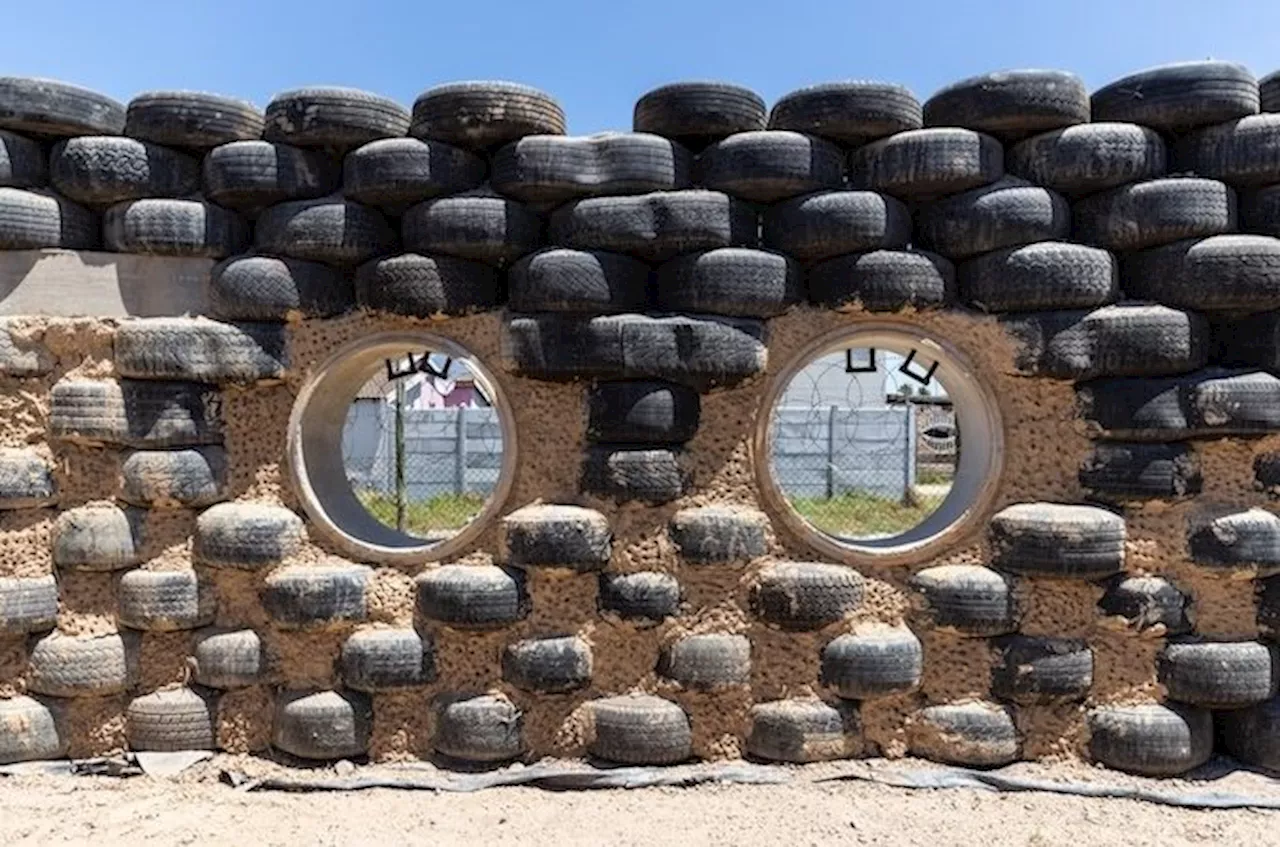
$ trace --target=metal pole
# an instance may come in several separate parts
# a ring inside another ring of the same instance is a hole
[[[904,453],[904,502],[911,502],[916,476],[918,438],[917,429],[917,405],[909,401],[906,405],[907,413],[907,438]]]
[[[458,407],[455,462],[455,492],[459,494],[466,494],[467,440],[466,424],[467,407]]]
[[[835,495],[835,431],[838,406],[832,405],[829,410],[828,423],[827,451],[826,498],[831,500]]]
[[[396,380],[395,410],[395,476],[396,498],[396,526],[399,531],[404,532],[406,521],[405,439],[404,414],[405,391],[403,381]]]

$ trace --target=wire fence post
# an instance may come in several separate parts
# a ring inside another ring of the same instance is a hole
[[[826,498],[830,499],[835,496],[836,470],[835,459],[836,439],[835,432],[837,411],[839,407],[835,405],[831,405],[828,413],[827,432]]]
[[[457,408],[455,463],[455,493],[460,494],[466,494],[466,488],[467,452],[468,448],[467,441],[467,407],[461,406]]]
[[[904,502],[914,502],[915,497],[914,486],[916,476],[917,446],[917,405],[909,401],[906,404],[906,443],[903,451],[904,461]]]
[[[396,518],[397,530],[404,532],[406,524],[406,508],[405,447],[405,429],[404,410],[405,394],[403,381],[397,379],[395,386],[394,454],[395,464]]]

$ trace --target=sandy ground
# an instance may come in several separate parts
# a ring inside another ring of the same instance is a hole
[[[300,794],[238,791],[216,782],[216,772],[207,768],[200,774],[164,780],[147,777],[9,777],[0,782],[0,812],[6,845],[86,844],[323,845],[400,844],[604,845],[703,844],[741,847],[832,844],[925,845],[979,844],[1089,847],[1093,845],[1280,844],[1280,811],[1188,811],[1130,800],[1089,799],[1044,793],[998,794],[969,790],[908,790],[860,782],[796,782],[784,785],[703,785],[698,787],[554,792],[528,787],[496,788],[466,795],[377,789],[360,792]],[[1235,774],[1191,787],[1280,796],[1280,784],[1252,774]],[[1071,777],[1116,783],[1134,780],[1114,774],[1077,772]],[[1023,772],[1042,777],[1065,774],[1052,768]],[[1142,782],[1153,787],[1190,787],[1185,783]]]

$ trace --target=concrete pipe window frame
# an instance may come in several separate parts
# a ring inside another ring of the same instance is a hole
[[[423,563],[443,559],[465,550],[496,518],[512,489],[517,461],[517,433],[511,408],[500,386],[476,355],[454,340],[426,331],[407,330],[377,333],[351,342],[332,353],[306,380],[297,397],[291,413],[287,438],[288,472],[302,506],[316,530],[354,560],[395,565]],[[362,387],[389,361],[425,351],[444,355],[456,361],[464,361],[479,391],[486,396],[497,414],[502,440],[502,452],[497,480],[480,511],[450,537],[435,541],[414,536],[381,522],[360,502],[347,473],[343,442],[348,412]]]
[[[753,464],[764,507],[794,534],[832,560],[853,565],[907,565],[925,562],[947,551],[982,525],[995,500],[1004,468],[1003,420],[995,396],[960,349],[930,330],[909,323],[869,322],[840,328],[816,338],[790,358],[767,385],[755,434]],[[895,354],[918,374],[936,367],[931,376],[944,387],[954,410],[954,427],[962,444],[958,451],[949,491],[938,505],[919,522],[899,532],[869,537],[849,537],[825,531],[797,511],[778,477],[773,448],[778,421],[778,408],[796,377],[821,358],[838,354],[847,356],[850,368],[858,364],[850,351],[862,349]]]

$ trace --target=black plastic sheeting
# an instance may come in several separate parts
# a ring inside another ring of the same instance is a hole
[[[704,783],[745,784],[759,785],[801,783],[817,784],[849,780],[919,790],[966,789],[994,792],[1038,792],[1094,798],[1128,799],[1168,806],[1197,809],[1280,809],[1280,794],[1268,796],[1199,789],[1164,790],[1143,785],[1111,784],[1091,781],[1038,779],[995,770],[981,770],[959,767],[898,769],[873,768],[857,762],[832,773],[828,765],[819,772],[788,766],[731,762],[659,767],[599,767],[587,764],[551,763],[512,767],[476,773],[449,773],[427,766],[408,765],[370,768],[347,775],[317,777],[282,775],[251,777],[239,771],[222,770],[220,779],[240,791],[332,792],[384,788],[455,793],[468,793],[501,786],[525,786],[561,791],[691,786]],[[202,751],[184,751],[172,754],[128,754],[115,758],[34,762],[0,766],[0,776],[44,775],[169,776],[212,755]],[[1280,789],[1280,779],[1259,775],[1270,786]]]

